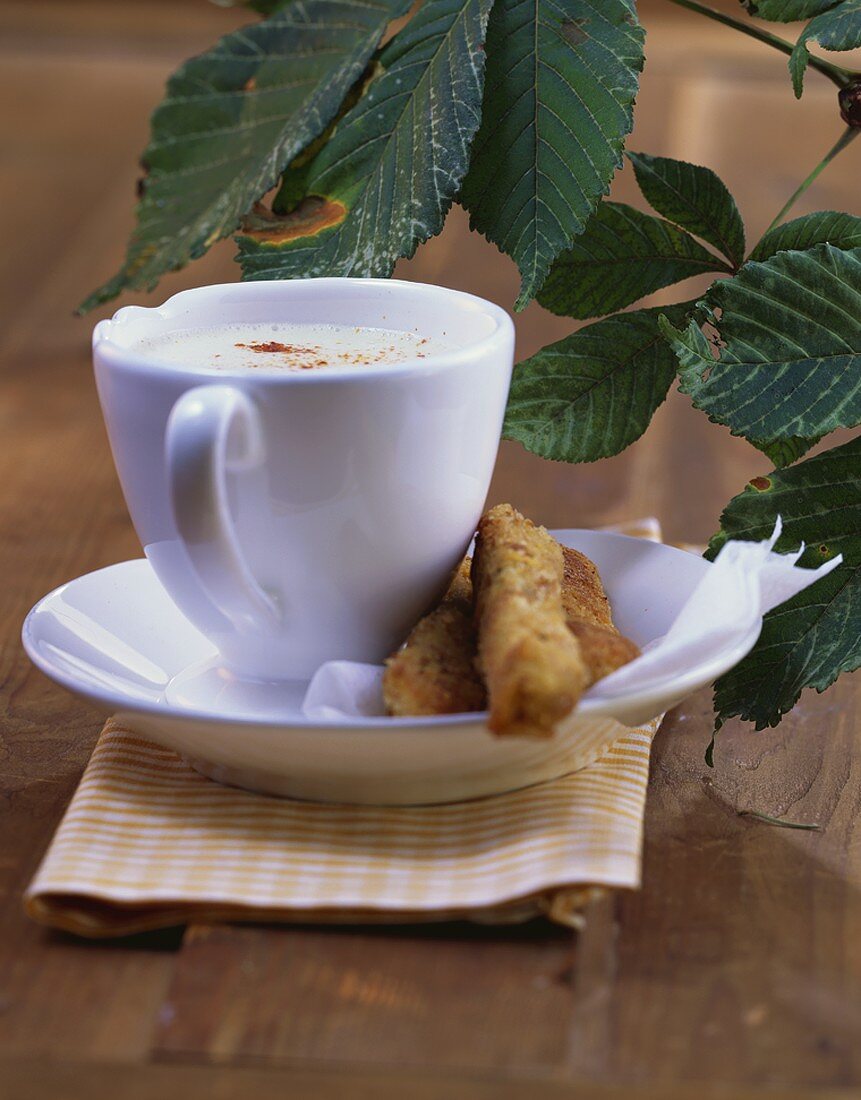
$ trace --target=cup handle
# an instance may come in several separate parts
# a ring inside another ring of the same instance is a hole
[[[166,431],[166,465],[171,504],[176,527],[198,579],[207,596],[239,633],[273,632],[282,619],[277,604],[256,581],[240,548],[230,513],[226,473],[248,471],[261,465],[266,447],[258,410],[252,400],[240,390],[230,385],[205,385],[188,390],[178,399],[169,416]]]

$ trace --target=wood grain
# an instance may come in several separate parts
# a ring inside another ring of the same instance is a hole
[[[709,717],[709,699],[705,693],[668,718],[656,742],[648,807],[644,875],[649,889],[620,899],[618,961],[611,1012],[618,1041],[603,1072],[621,1080],[673,1081],[681,1077],[765,1084],[857,1084],[861,1060],[858,1037],[861,1027],[861,822],[861,770],[858,766],[857,677],[849,677],[826,696],[808,695],[779,728],[754,735],[735,722],[718,734],[714,773],[703,768],[701,730]],[[778,828],[739,814],[751,810],[821,826],[817,833]]]
[[[721,731],[714,773],[701,762],[711,728],[707,695],[691,700],[668,719],[657,741],[648,808],[643,891],[595,905],[579,938],[539,923],[510,931],[453,926],[431,929],[190,928],[113,944],[84,945],[26,924],[19,900],[77,781],[100,725],[99,716],[50,685],[26,663],[17,637],[32,601],[61,581],[139,553],[112,470],[88,365],[89,320],[71,316],[77,301],[118,266],[132,221],[132,195],[149,115],[170,68],[248,16],[199,1],[5,0],[0,4],[0,92],[11,109],[0,115],[2,240],[0,255],[0,423],[0,795],[0,1097],[207,1097],[284,1096],[474,1100],[573,1097],[719,1097],[849,1095],[861,1085],[861,856],[857,677],[822,697],[810,696],[778,730],[755,735],[734,722]],[[708,163],[725,177],[756,234],[839,131],[832,87],[812,72],[801,104],[791,99],[784,59],[727,30],[647,0],[648,60],[631,147]],[[713,531],[722,504],[767,465],[763,457],[706,420],[674,392],[643,439],[618,458],[575,468],[544,462],[504,444],[491,494],[554,526],[589,525],[656,513],[671,540],[702,540]],[[465,215],[455,208],[444,231],[398,273],[468,289],[509,305],[517,294],[517,272],[490,244],[468,233]],[[857,208],[857,158],[853,149],[824,172],[798,209]],[[159,298],[185,286],[237,278],[228,241],[189,270],[163,279]],[[575,327],[533,305],[517,318],[519,356],[526,356]],[[819,833],[788,832],[738,814],[748,808],[822,824]],[[627,168],[614,184],[614,197],[639,202]],[[694,282],[678,289],[679,299],[703,288]]]
[[[23,1100],[42,1100],[46,1097],[61,1097],[65,1100],[91,1100],[96,1096],[129,1100],[227,1100],[282,1100],[286,1097],[319,1100],[529,1100],[631,1100],[631,1089],[588,1080],[574,1083],[550,1079],[493,1075],[454,1076],[438,1069],[423,1074],[381,1070],[361,1064],[345,1066],[284,1067],[236,1066],[229,1067],[180,1064],[153,1064],[132,1067],[85,1064],[64,1060],[55,1062],[18,1061],[7,1064],[0,1096]],[[694,1093],[686,1084],[637,1088],[637,1100],[727,1100],[804,1100],[811,1100],[813,1092],[789,1089],[729,1088],[716,1084],[698,1085]],[[815,1092],[816,1100],[845,1100],[850,1094],[842,1090],[828,1089]]]
[[[569,933],[540,926],[502,930],[453,925],[440,928],[333,931],[262,929],[195,928],[187,937],[167,999],[163,1025],[155,1041],[158,1054],[202,1057],[216,1061],[265,1057],[269,1060],[356,1063],[430,1069],[545,1071],[565,1064],[572,993],[572,941]]]

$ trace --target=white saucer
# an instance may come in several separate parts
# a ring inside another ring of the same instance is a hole
[[[742,654],[734,650],[634,697],[602,698],[600,682],[588,692],[565,729],[551,740],[500,739],[487,732],[484,714],[407,719],[359,718],[339,723],[305,717],[300,709],[306,684],[240,684],[219,668],[214,647],[177,611],[144,558],[111,566],[67,583],[42,599],[27,616],[22,637],[31,660],[50,678],[146,736],[183,754],[201,772],[221,781],[268,793],[315,800],[375,804],[420,804],[471,798],[513,789],[576,770],[595,760],[627,727],[645,723],[731,667]],[[570,530],[553,532],[561,542],[584,551],[598,566],[612,603],[618,629],[642,646],[663,635],[709,564],[697,556],[658,543],[602,532]]]

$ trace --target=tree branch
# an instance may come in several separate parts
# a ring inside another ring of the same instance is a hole
[[[740,20],[709,7],[694,0],[669,0],[669,2],[696,12],[724,25],[731,27],[748,36],[756,39],[787,55],[792,53],[794,45],[753,23]],[[811,54],[809,58],[809,66],[826,76],[841,88],[852,82],[859,75]]]
[[[832,160],[859,135],[859,129],[847,127],[834,145],[790,197],[768,227],[767,232],[780,223],[797,200],[809,187]]]

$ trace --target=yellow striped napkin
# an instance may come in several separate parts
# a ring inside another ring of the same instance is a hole
[[[416,807],[355,807],[293,802],[221,786],[197,774],[182,758],[112,721],[106,725],[77,790],[24,900],[27,913],[39,922],[85,936],[115,936],[193,921],[222,920],[393,922],[467,918],[491,922],[521,920],[541,913],[562,924],[578,926],[585,903],[604,888],[639,886],[643,819],[651,740],[658,721],[624,735],[593,766],[556,780],[507,794],[456,804]],[[655,522],[625,526],[624,531],[655,538]]]

